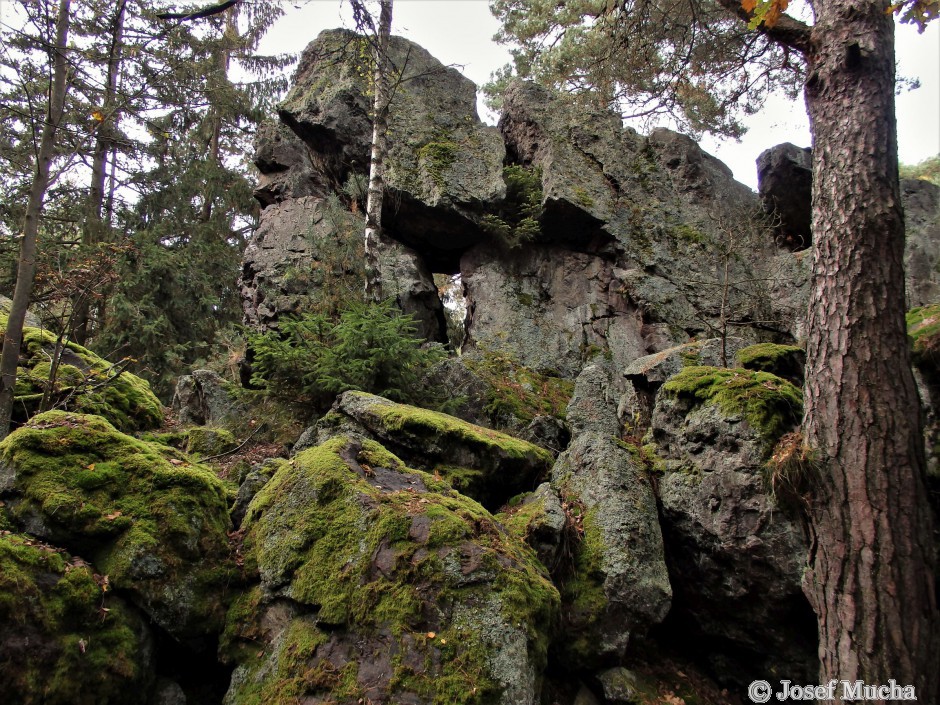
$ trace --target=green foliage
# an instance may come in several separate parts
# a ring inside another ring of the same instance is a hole
[[[483,230],[513,250],[535,239],[541,231],[539,220],[542,215],[542,176],[540,168],[529,168],[519,165],[510,165],[503,168],[503,178],[506,185],[506,197],[497,215],[489,214],[484,217],[482,223]]]
[[[562,4],[541,0],[493,0],[490,8],[502,25],[496,40],[511,46],[515,75],[534,80],[581,100],[591,108],[614,108],[626,118],[637,118],[645,126],[669,116],[684,133],[710,131],[738,137],[746,130],[738,117],[755,113],[771,90],[781,87],[794,96],[801,86],[800,69],[786,59],[786,50],[764,35],[747,31],[747,26],[719,3],[675,3],[658,0],[640,0],[626,4],[585,0],[570,0]],[[497,72],[487,93],[492,97],[508,81],[508,70]],[[791,70],[775,70],[783,65]]]
[[[401,312],[390,300],[379,304],[352,303],[334,320],[321,313],[282,322],[280,332],[273,331],[251,337],[251,344],[254,354],[253,381],[273,394],[292,401],[308,401],[321,408],[329,404],[337,393],[349,390],[365,391],[402,402],[424,404],[441,402],[420,385],[424,374],[446,354],[441,347],[423,345],[425,341],[415,336],[414,318]]]
[[[940,187],[940,154],[926,159],[915,165],[900,165],[900,178],[920,179],[928,181]]]
[[[662,386],[662,393],[675,399],[685,399],[693,405],[708,404],[716,405],[726,414],[741,414],[749,424],[771,445],[786,432],[799,424],[802,418],[802,392],[789,382],[772,374],[741,369],[729,369],[704,366],[685,367]]]

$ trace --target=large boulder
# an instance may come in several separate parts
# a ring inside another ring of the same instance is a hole
[[[172,403],[172,408],[179,422],[184,425],[233,427],[242,423],[246,413],[245,407],[236,399],[234,386],[212,370],[194,370],[191,374],[182,376],[177,382]]]
[[[577,379],[575,394],[569,406],[568,421],[572,430],[572,442],[553,467],[552,482],[575,515],[581,537],[571,565],[559,569],[571,572],[560,577],[566,638],[559,646],[563,660],[581,669],[614,662],[623,657],[631,637],[662,621],[669,610],[672,592],[666,565],[656,503],[649,467],[640,450],[620,441],[616,394],[612,371],[606,365],[596,364],[587,367]]]
[[[0,690],[7,705],[90,705],[140,702],[140,693],[147,692],[153,680],[152,645],[146,625],[123,600],[108,590],[108,577],[97,573],[93,567],[80,558],[29,536],[3,531],[0,535]]]
[[[476,112],[476,86],[452,67],[445,67],[421,47],[400,37],[390,38],[389,60],[397,72],[396,89],[389,115],[390,148],[385,160],[387,188],[391,191],[383,217],[386,230],[400,242],[436,252],[438,260],[454,260],[454,252],[481,238],[476,225],[484,204],[501,198],[506,189],[501,176],[504,150],[498,131],[481,123]],[[368,169],[371,140],[372,80],[367,39],[345,30],[332,30],[321,33],[303,52],[291,90],[279,109],[280,120],[302,139],[315,156],[322,174],[331,179],[334,189],[339,193],[353,175],[364,175]]]
[[[660,388],[652,418],[652,437],[665,473],[659,483],[663,533],[675,597],[672,625],[683,634],[708,640],[710,665],[724,683],[743,684],[772,672],[811,682],[817,666],[815,618],[802,592],[801,580],[808,549],[800,522],[777,504],[764,469],[779,436],[798,427],[802,412],[801,392],[789,382],[766,372],[696,366],[686,368]]]
[[[318,430],[321,443],[332,435],[354,433],[377,440],[409,464],[447,479],[456,489],[495,510],[512,496],[532,487],[547,475],[553,461],[552,453],[531,443],[503,433],[469,423],[449,415],[394,402],[363,392],[349,391],[338,398],[329,414],[320,421]]]
[[[549,638],[558,609],[558,595],[529,547],[505,531],[482,506],[454,492],[446,481],[410,468],[375,441],[339,435],[281,465],[250,504],[242,527],[246,570],[258,576],[258,584],[233,605],[222,649],[236,664],[225,705],[261,702],[406,703],[499,703],[507,705],[536,705]]]
[[[220,480],[208,469],[194,464],[170,447],[141,441],[121,433],[101,417],[48,411],[35,417],[0,443],[0,490],[15,528],[89,558],[113,589],[126,596],[160,627],[180,639],[200,639],[221,628],[227,587],[238,578],[228,541],[228,493]]]

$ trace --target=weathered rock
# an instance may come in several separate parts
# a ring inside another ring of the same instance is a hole
[[[800,525],[781,510],[765,489],[763,471],[773,444],[780,435],[798,426],[802,414],[800,392],[786,381],[766,373],[691,366],[661,387],[653,414],[651,433],[666,473],[659,483],[663,532],[676,603],[669,620],[682,624],[677,629],[709,641],[709,661],[723,682],[746,683],[771,669],[797,679],[812,678],[816,669],[815,620],[802,592],[801,581],[807,548]]]
[[[762,152],[757,160],[758,189],[764,208],[775,220],[775,236],[778,244],[790,250],[800,250],[808,248],[812,244],[811,221],[812,160],[812,149],[800,148],[790,143],[783,143]]]
[[[258,575],[260,584],[234,603],[222,650],[237,662],[225,704],[236,705],[252,702],[261,694],[273,701],[408,703],[414,704],[486,702],[529,705],[537,703],[539,674],[545,664],[548,634],[558,609],[558,596],[529,548],[505,532],[482,507],[452,491],[446,482],[410,469],[376,442],[338,436],[284,464],[251,503],[244,523],[246,568]]]
[[[624,667],[614,667],[603,671],[597,674],[597,679],[601,686],[604,696],[605,705],[633,705],[638,697],[639,686],[636,674]]]
[[[229,452],[238,447],[238,442],[233,434],[226,429],[206,426],[198,426],[188,430],[187,437],[186,452],[204,458],[208,456],[215,456]]]
[[[228,543],[228,497],[223,485],[210,470],[193,464],[171,448],[134,439],[119,432],[100,417],[49,411],[33,418],[0,444],[0,481],[12,520],[18,529],[91,559],[97,570],[108,577],[111,586],[125,595],[164,630],[181,639],[204,637],[221,627],[226,587],[237,578]]]
[[[230,514],[233,525],[236,529],[240,527],[249,506],[254,497],[267,483],[278,469],[288,461],[278,458],[270,458],[250,468],[240,483],[236,499]],[[299,452],[313,445],[298,449]]]
[[[569,406],[568,421],[572,431],[572,442],[553,467],[553,484],[567,503],[582,507],[581,528],[584,534],[574,556],[573,574],[562,582],[566,638],[559,646],[566,660],[579,667],[596,666],[623,656],[631,635],[662,621],[670,607],[671,591],[664,555],[655,497],[648,472],[637,450],[620,444],[613,375],[608,366],[596,364],[586,367],[577,380],[575,394]]]
[[[254,193],[263,208],[286,200],[311,196],[324,197],[330,193],[330,187],[324,180],[323,175],[314,165],[309,148],[288,126],[274,121],[268,121],[260,126],[256,134],[254,162],[260,173],[259,181]]]
[[[198,426],[209,425],[224,427],[236,426],[244,420],[245,407],[235,398],[233,385],[211,370],[196,370],[190,375],[182,376],[177,382],[172,403],[172,408],[181,424]]]
[[[40,328],[42,327],[42,323],[40,319],[34,312],[27,310],[24,321],[24,327]],[[4,317],[8,316],[12,305],[12,299],[4,295],[0,294],[0,312]]]
[[[484,204],[499,200],[506,190],[501,176],[504,149],[497,130],[484,126],[476,114],[476,86],[453,68],[443,66],[424,49],[400,37],[392,37],[389,47],[390,61],[402,70],[389,115],[390,148],[385,161],[387,186],[390,192],[383,214],[383,226],[392,237],[404,243],[437,253],[430,264],[445,260],[455,261],[454,253],[481,239],[477,225]],[[345,30],[332,30],[321,33],[304,51],[291,90],[280,109],[280,117],[317,156],[318,167],[339,192],[352,173],[367,173],[371,140],[371,72],[362,54],[370,52],[365,39]]]
[[[122,599],[107,590],[106,578],[81,559],[31,537],[4,531],[0,538],[0,688],[4,702],[10,705],[88,705],[140,702],[140,693],[146,693],[153,680],[152,646],[146,625]]]
[[[901,192],[905,215],[906,233],[905,265],[907,298],[910,306],[923,306],[940,301],[940,232],[940,187],[927,181],[919,179],[903,179],[901,183]]]
[[[410,465],[424,469],[444,477],[458,490],[495,510],[510,497],[534,485],[548,473],[553,457],[549,452],[530,443],[496,431],[471,424],[449,415],[392,402],[384,398],[360,392],[346,392],[338,398],[331,411],[320,423],[319,441],[323,442],[332,435],[356,432],[378,440]]]
[[[262,211],[261,220],[244,253],[240,286],[246,323],[260,331],[276,328],[279,317],[314,311],[331,312],[360,297],[365,277],[363,260],[361,219],[343,209],[339,204],[311,196],[303,196],[271,205]],[[383,282],[383,295],[395,298],[404,312],[415,314],[418,335],[430,340],[443,340],[445,326],[442,307],[431,274],[420,257],[400,243],[384,238],[379,267]]]

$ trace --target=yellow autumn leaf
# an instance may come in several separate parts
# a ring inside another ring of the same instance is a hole
[[[91,114],[92,119],[99,123],[104,121],[104,116],[102,112],[95,110]]]
[[[742,9],[746,12],[749,13],[753,12],[757,4],[757,0],[742,0],[741,5]]]

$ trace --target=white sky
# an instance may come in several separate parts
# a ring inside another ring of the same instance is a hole
[[[444,64],[459,66],[464,74],[479,85],[486,83],[492,71],[511,61],[507,49],[491,40],[499,25],[489,11],[487,0],[394,0],[393,33],[404,36],[421,45]],[[898,25],[896,47],[900,75],[921,80],[921,88],[898,95],[899,150],[901,163],[913,164],[940,153],[940,22],[933,22],[922,35],[909,25]],[[746,120],[750,130],[740,142],[707,137],[700,142],[704,148],[724,161],[734,172],[737,179],[756,189],[755,160],[761,151],[780,142],[792,142],[800,146],[809,146],[810,141],[804,104],[777,97],[771,100],[762,112]],[[284,4],[286,14],[271,30],[261,48],[261,52],[299,52],[322,30],[351,24],[347,4],[335,0],[287,0]]]

